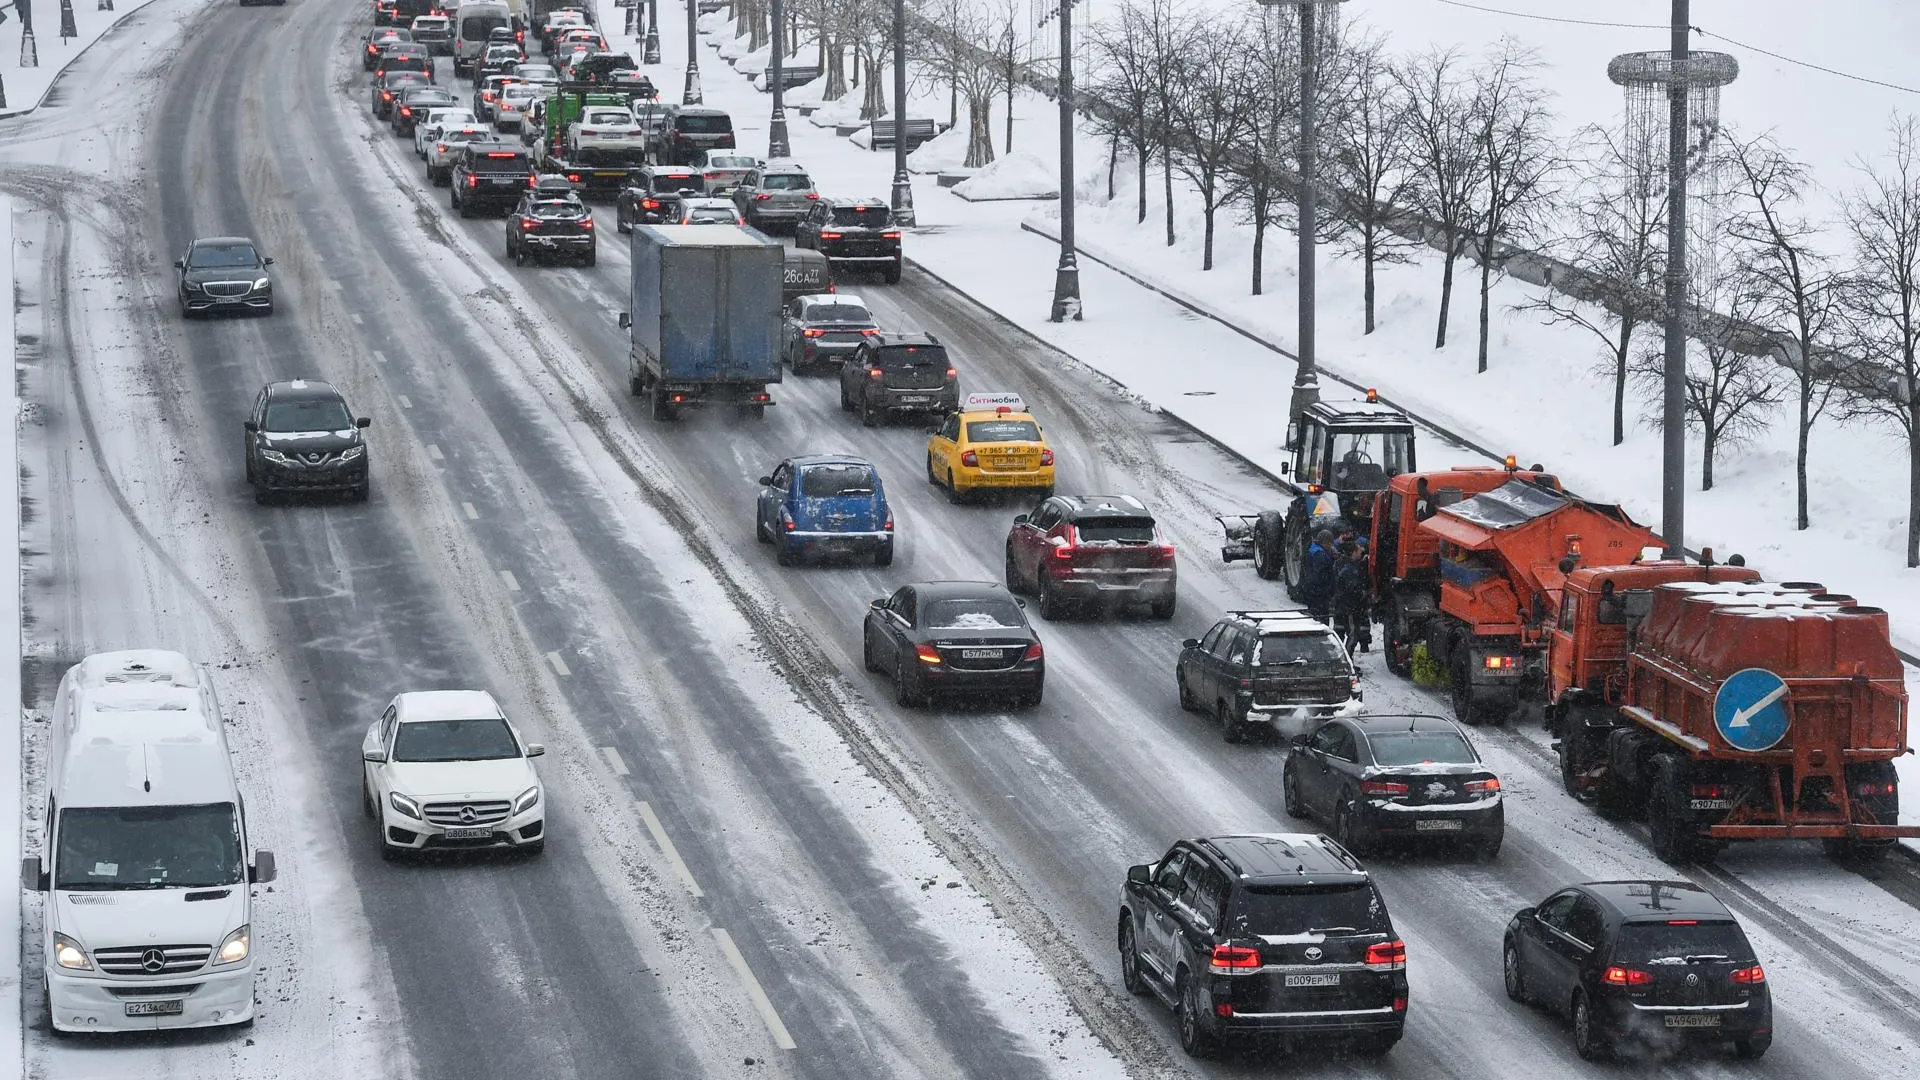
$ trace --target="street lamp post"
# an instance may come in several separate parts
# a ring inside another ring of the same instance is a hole
[[[1082,318],[1080,285],[1075,243],[1074,98],[1071,53],[1071,11],[1075,0],[1061,0],[1058,10],[1060,29],[1060,55],[1058,65],[1058,96],[1060,139],[1060,253],[1050,317],[1051,322],[1078,321]]]
[[[785,158],[791,156],[783,98],[784,92],[783,58],[784,48],[784,17],[783,0],[772,0],[771,7],[772,34],[771,38],[769,78],[772,96],[768,158]]]
[[[659,64],[662,58],[658,24],[658,9],[660,0],[648,0],[648,22],[644,41],[642,62],[646,64]]]
[[[683,94],[682,105],[699,105],[704,103],[701,87],[698,63],[697,17],[698,5],[697,0],[686,0],[687,20],[686,24],[687,42],[687,66]]]
[[[903,226],[914,226],[916,217],[906,160],[907,152],[905,136],[907,112],[906,41],[906,13],[904,0],[893,0],[893,46],[895,115],[894,170],[891,195],[891,212],[896,223]]]

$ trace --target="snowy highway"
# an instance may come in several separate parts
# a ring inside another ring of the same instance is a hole
[[[596,268],[514,268],[502,253],[500,220],[460,221],[409,150],[370,117],[355,49],[365,5],[303,2],[262,10],[156,0],[126,32],[102,41],[44,110],[0,129],[0,186],[18,200],[27,568],[28,706],[44,709],[63,666],[100,649],[160,644],[211,661],[222,681],[251,817],[283,870],[259,903],[265,974],[255,1030],[130,1039],[53,1039],[33,948],[24,959],[29,1075],[48,1077],[418,1078],[1252,1076],[1275,1068],[1252,1057],[1197,1064],[1182,1057],[1171,1017],[1119,986],[1114,899],[1127,866],[1206,832],[1305,828],[1280,810],[1284,739],[1236,747],[1174,700],[1173,656],[1225,608],[1282,605],[1279,586],[1218,562],[1215,512],[1276,502],[1272,486],[1190,431],[1135,405],[1099,378],[912,267],[899,286],[847,281],[889,328],[933,330],[957,356],[967,388],[1017,390],[1046,421],[1065,490],[1137,493],[1180,550],[1180,613],[1172,620],[1038,622],[1051,672],[1038,710],[902,709],[860,662],[860,620],[869,601],[910,580],[998,578],[1011,506],[956,506],[924,482],[926,433],[912,424],[868,430],[840,411],[831,378],[788,378],[760,425],[719,412],[661,426],[626,391],[626,243],[607,226]],[[1404,855],[1371,861],[1410,953],[1408,1037],[1382,1062],[1307,1058],[1281,1067],[1303,1076],[1508,1077],[1621,1075],[1578,1059],[1562,1023],[1505,999],[1498,955],[1511,912],[1574,880],[1668,874],[1637,830],[1606,822],[1564,796],[1543,733],[1517,724],[1476,734],[1508,792],[1508,842],[1495,861]],[[1768,969],[1780,1032],[1757,1064],[1711,1054],[1628,1067],[1634,1076],[1920,1075],[1919,874],[1900,859],[1862,876],[1787,846],[1739,851],[1695,874],[1741,916]],[[395,691],[447,686],[489,687],[547,754],[553,842],[543,857],[382,862],[360,802],[358,752],[364,730]],[[255,505],[241,477],[240,419],[263,382],[303,374],[332,380],[373,424],[370,503]],[[751,534],[754,479],[791,454],[843,450],[869,456],[887,481],[901,541],[892,567],[780,567]],[[277,259],[279,309],[271,319],[180,321],[166,267],[193,236],[251,234]],[[1371,710],[1436,712],[1442,703],[1390,675],[1364,656]],[[766,101],[723,67],[708,73],[708,103],[733,109],[750,144]],[[676,86],[685,44],[670,37],[655,81]],[[29,753],[28,835],[39,827]]]

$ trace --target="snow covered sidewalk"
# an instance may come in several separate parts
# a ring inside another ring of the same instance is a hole
[[[0,88],[4,89],[4,104],[0,104],[0,118],[32,112],[43,103],[59,76],[95,42],[152,0],[112,0],[113,10],[101,10],[101,0],[72,0],[74,38],[63,37],[60,5],[52,0],[41,0],[33,5],[36,66],[23,67],[22,35],[17,11],[9,10],[9,21],[0,28]]]
[[[14,490],[0,498],[0,535],[11,539],[0,547],[0,578],[10,583],[0,599],[0,657],[15,658],[0,664],[0,700],[16,716],[16,729],[0,741],[0,836],[13,839],[15,853],[25,850],[21,819],[22,745],[26,720],[21,698],[21,555],[18,447],[18,378],[10,371],[0,389],[0,413],[9,425],[6,439],[0,441],[0,475],[7,476]],[[0,1080],[20,1077],[24,1071],[20,965],[17,957],[0,965]],[[16,352],[13,200],[0,195],[0,297],[0,341],[4,341],[11,360]],[[0,927],[20,927],[22,897],[17,860],[8,857],[0,865]]]

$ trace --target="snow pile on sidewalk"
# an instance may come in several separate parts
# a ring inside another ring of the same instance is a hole
[[[21,67],[23,55],[17,13],[9,8],[10,22],[0,30],[0,87],[4,88],[5,105],[0,107],[0,117],[17,115],[37,109],[60,74],[92,44],[152,0],[113,0],[114,10],[100,10],[98,1],[77,0],[71,5],[77,37],[62,38],[60,5],[43,0],[35,6],[35,41],[38,66]]]
[[[1058,168],[1047,164],[1029,152],[1022,151],[1003,156],[983,168],[973,176],[953,187],[954,194],[970,201],[1059,199]]]

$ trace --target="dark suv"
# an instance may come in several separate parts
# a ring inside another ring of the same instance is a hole
[[[1210,1056],[1224,1040],[1271,1036],[1311,1044],[1343,1039],[1361,1056],[1382,1056],[1401,1039],[1408,1001],[1406,950],[1367,871],[1343,848],[1323,835],[1255,834],[1180,841],[1157,863],[1130,866],[1120,894],[1118,940],[1124,986],[1134,994],[1151,993],[1178,1013],[1181,1046],[1192,1057]]]
[[[1155,618],[1168,619],[1175,615],[1177,578],[1175,550],[1161,534],[1152,515],[1139,499],[1125,495],[1055,495],[1041,502],[1031,513],[1015,516],[1006,544],[1005,578],[1008,588],[1016,593],[1037,593],[1041,617],[1051,620],[1064,616],[1070,605],[1115,608],[1128,604],[1147,604]]]
[[[1691,882],[1613,881],[1573,885],[1516,914],[1508,925],[1502,949],[1506,994],[1517,1001],[1541,1004],[1571,1019],[1576,1051],[1589,1060],[1604,1058],[1625,1041],[1661,1046],[1685,1042],[1730,1043],[1740,1058],[1759,1058],[1772,1042],[1771,1004],[1765,973],[1744,933],[1723,902]]]
[[[660,224],[677,219],[682,199],[691,195],[696,196],[704,191],[704,177],[697,171],[687,167],[654,165],[630,170],[625,186],[616,198],[616,230],[625,234],[635,225]]]
[[[261,390],[244,426],[244,475],[261,503],[277,492],[340,492],[357,501],[365,501],[370,489],[367,449],[360,431],[371,425],[368,417],[355,418],[337,389],[324,381],[296,380],[271,383]]]
[[[823,198],[815,200],[810,211],[795,224],[795,241],[798,247],[819,250],[838,266],[880,271],[888,284],[900,281],[903,265],[901,233],[894,223],[890,209],[883,199]]]
[[[674,165],[691,165],[697,162],[706,150],[735,148],[736,142],[729,114],[719,109],[696,106],[680,106],[665,120],[650,138],[649,157],[655,162]]]
[[[516,144],[496,140],[468,142],[457,156],[450,175],[450,205],[465,219],[482,210],[503,211],[512,209],[527,190],[533,173],[531,159],[526,149]]]
[[[1176,682],[1181,708],[1216,718],[1228,743],[1243,742],[1256,726],[1271,726],[1279,719],[1308,720],[1355,714],[1361,710],[1362,691],[1351,657],[1330,628],[1300,611],[1228,611],[1202,639],[1186,639],[1176,663]]]
[[[541,260],[563,257],[575,259],[583,266],[594,266],[596,259],[596,241],[591,212],[565,177],[544,176],[537,179],[506,220],[506,253],[517,264],[524,264],[528,259]]]
[[[876,426],[881,419],[896,414],[944,415],[958,409],[957,371],[952,365],[944,347],[932,333],[882,333],[866,337],[854,354],[845,361],[840,369],[841,409],[859,412],[865,425]]]

